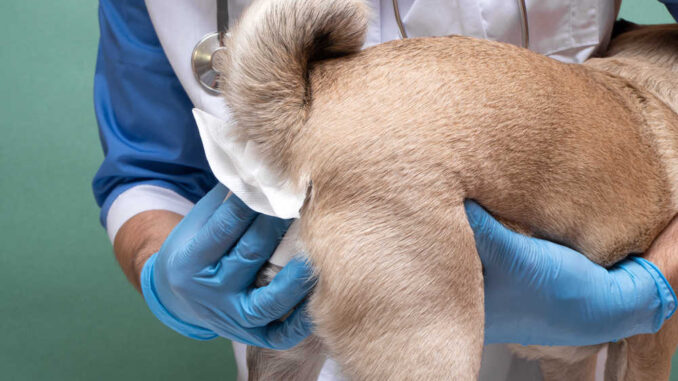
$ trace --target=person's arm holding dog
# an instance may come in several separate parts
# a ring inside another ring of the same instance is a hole
[[[674,220],[643,258],[631,257],[607,269],[592,262],[579,252],[552,242],[519,234],[503,226],[478,204],[467,200],[465,206],[470,225],[474,232],[477,249],[484,267],[485,275],[486,342],[519,343],[527,345],[588,345],[609,342],[639,334],[657,332],[676,310],[676,296],[670,283],[678,277],[677,256],[671,258],[668,253],[674,251],[678,245],[678,223]],[[668,274],[668,280],[661,272]]]
[[[520,343],[538,345],[586,345],[614,341],[625,338],[645,341],[639,348],[664,347],[673,352],[678,343],[670,341],[678,335],[671,333],[678,330],[676,318],[664,324],[674,313],[678,303],[673,288],[678,287],[678,218],[674,218],[642,257],[632,257],[617,264],[609,270],[595,264],[576,251],[554,243],[521,235],[511,231],[499,223],[480,206],[472,201],[467,201],[465,205],[485,272],[486,312],[486,342]],[[674,18],[678,22],[678,0],[660,0]],[[663,327],[661,335],[642,335],[656,332]]]
[[[93,189],[101,210],[101,220],[113,241],[116,257],[131,283],[141,290],[150,309],[162,322],[181,334],[198,339],[207,339],[219,336],[255,345],[284,349],[295,344],[311,332],[308,320],[301,309],[283,324],[276,322],[306,296],[310,287],[307,266],[297,261],[290,263],[269,286],[254,291],[252,285],[259,267],[268,259],[290,222],[255,214],[234,196],[226,199],[227,189],[219,185],[206,196],[202,196],[217,183],[208,166],[191,112],[192,105],[168,61],[158,40],[143,1],[129,2],[101,0],[99,10],[101,34],[94,87],[95,108],[105,157],[93,181]]]
[[[196,204],[186,217],[166,210],[152,210],[139,213],[126,222],[115,237],[114,248],[117,259],[131,283],[142,293],[150,309],[164,324],[185,336],[200,340],[206,340],[220,336],[253,345],[279,349],[289,348],[304,339],[311,331],[310,320],[303,309],[298,309],[282,323],[276,322],[299,304],[313,286],[309,268],[302,262],[294,261],[286,266],[269,286],[253,290],[251,286],[261,266],[265,263],[289,225],[289,221],[256,214],[233,195],[223,202],[228,192],[222,185],[218,185]],[[225,257],[222,252],[233,246]]]

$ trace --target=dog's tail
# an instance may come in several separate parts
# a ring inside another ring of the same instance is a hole
[[[346,55],[357,51],[362,47],[366,32],[368,16],[368,8],[362,0],[258,0],[246,11],[226,42],[226,51],[217,59],[218,70],[222,73],[220,85],[235,122],[246,138],[257,141],[267,157],[274,159],[293,139],[307,116],[311,101],[308,72],[310,63],[315,60]]]

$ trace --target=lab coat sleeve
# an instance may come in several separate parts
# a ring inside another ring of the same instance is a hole
[[[678,22],[678,0],[659,0],[663,3],[664,3],[668,10],[676,21]]]
[[[162,49],[152,25],[143,0],[100,0],[99,8],[100,38],[94,82],[94,104],[104,156],[103,161],[93,180],[92,185],[96,201],[101,208],[100,219],[112,240],[120,226],[129,218],[143,210],[164,209],[183,214],[216,183],[205,158],[198,131],[191,113],[192,105],[174,73]]]

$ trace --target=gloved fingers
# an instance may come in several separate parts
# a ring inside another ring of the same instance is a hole
[[[285,350],[293,347],[302,341],[312,333],[313,325],[308,313],[305,302],[298,307],[283,321],[275,321],[265,326],[250,328],[241,328],[235,331],[228,329],[220,336],[249,345],[278,350]]]
[[[472,200],[465,200],[464,204],[470,225],[474,232],[477,250],[481,260],[486,269],[493,267],[499,268],[502,273],[510,272],[517,277],[524,277],[531,282],[544,282],[556,273],[554,269],[559,267],[561,263],[570,261],[573,265],[584,257],[580,254],[564,246],[548,241],[521,234],[507,228],[497,220],[481,206]]]
[[[283,317],[303,300],[315,285],[315,281],[312,277],[312,272],[305,262],[295,258],[290,261],[274,278],[268,285],[260,288],[253,289],[246,298],[242,299],[243,326],[250,327],[263,326]]]
[[[221,258],[220,275],[228,284],[229,289],[240,290],[248,288],[254,281],[257,274],[263,265],[272,255],[293,220],[285,220],[265,215],[259,215],[250,226],[227,256]]]
[[[523,236],[510,230],[499,222],[479,204],[471,200],[465,200],[464,205],[469,223],[473,231],[477,249],[482,262],[486,266],[501,260],[501,254],[510,254],[513,250],[508,249],[511,246],[520,246],[520,241]]]
[[[206,195],[197,202],[182,221],[189,225],[199,228],[203,226],[213,213],[225,200],[229,193],[229,191],[223,184],[219,183],[206,194]]]
[[[195,235],[210,217],[215,210],[223,203],[229,192],[227,188],[219,182],[218,184],[203,197],[195,205],[173,230],[166,242],[177,247],[181,247]]]
[[[494,225],[493,221],[496,222],[492,216],[480,205],[473,200],[465,199],[464,202],[464,206],[466,213],[468,221],[475,235],[485,234],[488,227]]]
[[[222,337],[248,345],[265,348],[274,349],[267,343],[266,337],[267,327],[245,328],[239,328],[234,330],[229,326],[225,331],[218,334]]]
[[[277,321],[267,325],[265,333],[266,341],[270,348],[278,350],[285,350],[294,347],[306,338],[312,333],[313,325],[307,310],[307,303],[304,303],[292,312],[292,314],[283,321]]]
[[[197,272],[204,268],[216,266],[220,259],[234,246],[256,218],[257,214],[235,195],[231,195],[215,211],[200,230],[194,237],[187,248],[187,255],[190,255],[190,264],[193,268],[190,270]]]

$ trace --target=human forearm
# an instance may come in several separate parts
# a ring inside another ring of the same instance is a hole
[[[140,275],[144,264],[151,255],[159,250],[166,238],[183,217],[179,214],[164,210],[150,210],[138,214],[128,220],[117,233],[114,243],[114,251],[117,259],[124,273],[135,288],[140,292]]]

